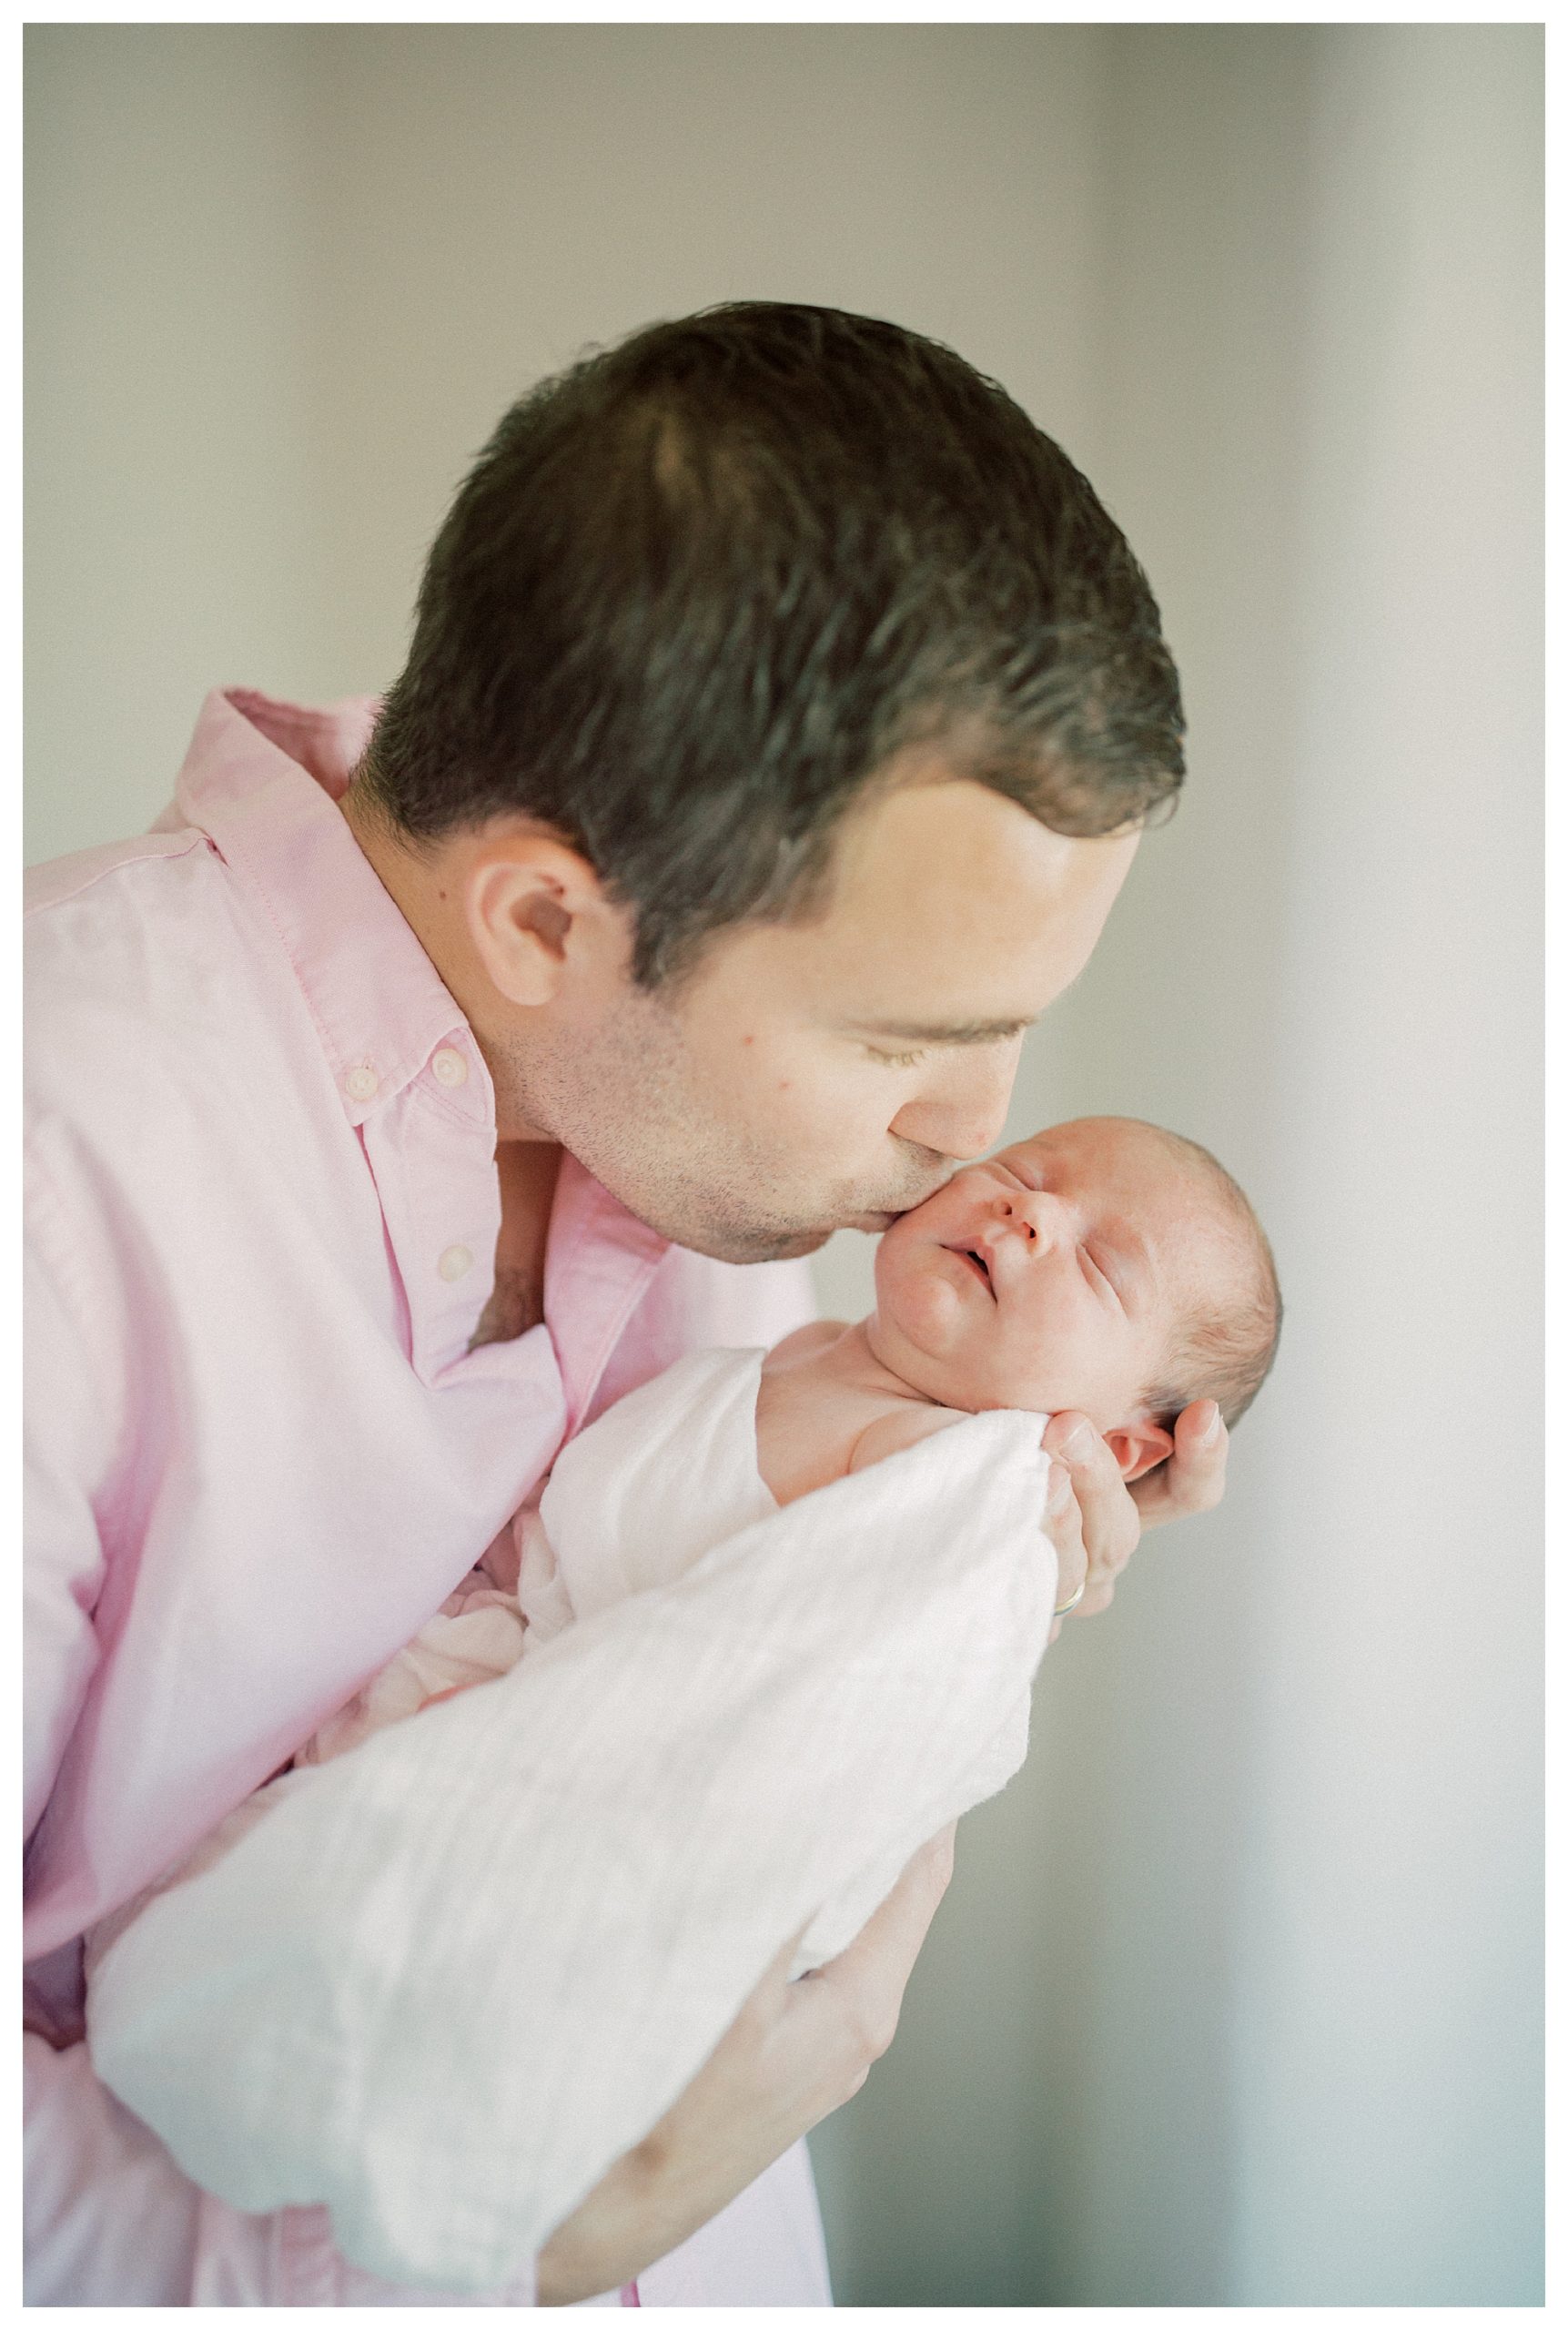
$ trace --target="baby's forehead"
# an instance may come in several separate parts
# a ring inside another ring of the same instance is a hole
[[[1166,1190],[1176,1182],[1196,1186],[1199,1179],[1194,1160],[1186,1154],[1184,1146],[1162,1135],[1158,1129],[1129,1119],[1084,1118],[1045,1128],[1001,1152],[1002,1160],[1017,1159],[1066,1165],[1090,1189],[1098,1181],[1115,1182],[1125,1191]]]
[[[1202,1152],[1140,1119],[1085,1119],[1046,1128],[1001,1153],[1001,1162],[1014,1161],[1029,1179],[1037,1170],[1044,1185],[1063,1187],[1089,1212],[1099,1211],[1134,1227],[1152,1248],[1177,1241],[1188,1248],[1193,1233],[1211,1230],[1229,1245],[1233,1207],[1223,1180]]]

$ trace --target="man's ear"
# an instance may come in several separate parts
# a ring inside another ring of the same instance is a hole
[[[1174,1436],[1169,1431],[1151,1420],[1144,1420],[1105,1433],[1104,1437],[1127,1483],[1134,1482],[1168,1457],[1175,1449]]]
[[[609,910],[601,879],[582,855],[551,835],[526,827],[489,836],[478,844],[464,879],[464,904],[470,937],[494,986],[511,1003],[533,1007],[551,1002],[560,990],[574,940],[580,945],[586,927],[597,927]]]

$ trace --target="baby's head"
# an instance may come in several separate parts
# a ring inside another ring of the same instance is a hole
[[[961,1169],[939,1192],[899,1219],[883,1237],[876,1260],[877,1308],[865,1331],[877,1357],[906,1383],[946,1405],[973,1411],[1000,1407],[1085,1413],[1107,1439],[1126,1477],[1136,1478],[1170,1454],[1173,1419],[1189,1402],[1212,1397],[1229,1424],[1246,1410],[1268,1373],[1278,1341],[1281,1304],[1270,1246],[1243,1192],[1207,1151],[1181,1137],[1132,1119],[1091,1117],[1050,1128],[980,1164]]]

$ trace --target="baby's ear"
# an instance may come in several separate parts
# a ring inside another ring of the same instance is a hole
[[[1168,1457],[1175,1449],[1174,1434],[1153,1420],[1145,1420],[1109,1431],[1104,1436],[1125,1482],[1133,1483]]]

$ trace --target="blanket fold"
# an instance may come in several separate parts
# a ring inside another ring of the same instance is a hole
[[[332,1762],[287,1776],[266,1818],[242,1824],[108,1941],[89,1983],[88,2033],[96,2072],[201,2186],[245,2211],[325,2202],[345,2254],[387,2280],[473,2294],[500,2286],[688,2084],[784,1942],[802,1935],[794,1970],[822,1963],[851,1940],[924,1840],[1010,1778],[1027,1749],[1028,1690],[1052,1622],[1056,1559],[1041,1530],[1047,1470],[1038,1416],[1007,1410],[980,1415],[732,1534],[677,1579],[580,1619],[501,1677],[379,1732]]]

